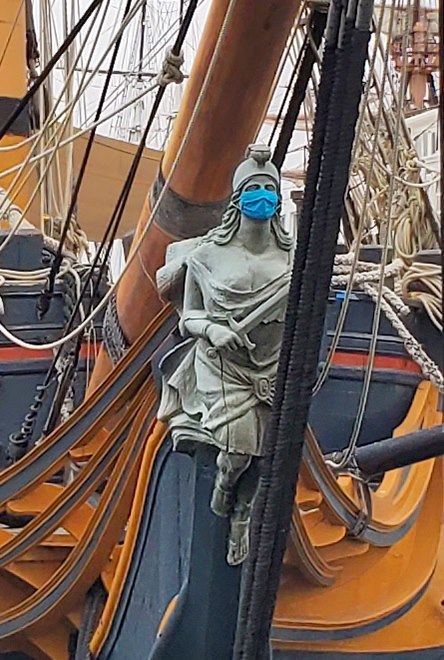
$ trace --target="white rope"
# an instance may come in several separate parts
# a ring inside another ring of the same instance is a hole
[[[231,19],[234,8],[237,0],[231,0],[213,53],[210,65],[207,70],[205,78],[185,132],[182,139],[171,168],[163,187],[155,203],[145,226],[132,249],[124,268],[115,282],[109,289],[98,305],[78,327],[67,335],[53,342],[45,344],[32,344],[23,341],[11,333],[4,325],[0,323],[0,332],[10,341],[24,348],[32,350],[43,350],[54,349],[79,335],[101,310],[105,307],[117,288],[123,277],[135,258],[146,236],[170,183],[186,145],[192,128],[201,109],[203,99],[208,89],[215,66],[225,35],[227,27]]]
[[[39,190],[49,171],[57,150],[60,146],[70,114],[74,109],[74,104],[71,104],[69,111],[66,115],[63,122],[58,126],[51,139],[57,138],[55,146],[45,153],[41,153],[36,160],[40,160],[48,155],[50,156],[41,173],[40,177],[26,206],[23,210],[20,218],[18,218],[5,240],[0,246],[0,253],[3,251],[15,235],[20,227]],[[6,192],[7,203],[4,199],[0,206],[0,215],[8,211],[8,205],[11,206],[14,198],[10,198],[11,193],[19,179],[26,166],[33,162],[32,154],[38,146],[40,142],[45,136],[47,130],[52,126],[52,118],[55,112],[56,107],[61,100],[65,91],[67,82],[66,81],[57,100],[48,115],[36,141],[33,145],[24,161],[15,168],[18,172]],[[15,192],[15,196],[22,190],[35,168],[35,165],[28,172]],[[108,0],[104,10],[102,20],[99,26],[99,34],[105,18],[111,0]],[[93,29],[97,15],[88,30],[87,37],[88,38]],[[73,74],[77,61],[77,59],[73,64],[70,74]],[[92,57],[95,49],[93,47],[89,56]],[[96,39],[95,46],[98,43]]]
[[[313,389],[313,395],[319,392],[327,377],[332,363],[333,356],[339,343],[340,338],[344,326],[351,297],[354,276],[357,268],[359,256],[359,247],[362,242],[368,206],[371,204],[371,179],[376,161],[378,146],[375,138],[378,134],[383,116],[383,106],[381,100],[374,123],[374,131],[371,155],[368,169],[365,180],[365,189],[361,207],[358,226],[354,236],[354,245],[358,247],[352,258],[350,280],[346,288],[333,339],[324,365]],[[383,12],[382,10],[378,23],[374,48],[371,64],[364,95],[361,113],[357,128],[357,135],[352,154],[352,170],[359,155],[357,144],[362,145],[365,139],[362,132],[364,124],[364,112],[368,112],[368,100],[371,88],[376,83],[376,55],[381,42],[383,22]],[[380,86],[380,97],[383,98],[388,75],[389,54],[387,48],[384,52]],[[395,2],[391,2],[388,31],[392,33],[395,19]],[[383,10],[385,9],[385,0],[384,1]]]
[[[57,148],[60,149],[68,145],[109,120],[119,113],[136,103],[144,97],[150,92],[155,90],[160,85],[156,82],[146,88],[138,95],[129,100],[128,102],[106,115],[104,115],[98,120],[90,124],[70,137],[60,141]],[[29,159],[28,163],[32,164],[37,162],[46,156],[52,154],[54,150],[54,146]],[[20,169],[20,165],[16,165],[0,173],[0,179],[10,175]]]
[[[443,290],[441,266],[437,264],[431,264],[415,262],[406,270],[401,279],[400,288],[403,295],[420,301],[435,327],[442,333],[444,332],[442,310],[442,302]]]
[[[389,239],[391,235],[393,222],[393,202],[395,191],[395,181],[393,176],[390,181],[387,197],[387,214],[385,238],[382,250],[381,262],[377,266],[380,272],[380,277],[376,289],[376,295],[367,364],[357,410],[356,416],[348,445],[337,468],[341,468],[348,464],[352,456],[359,438],[369,394],[376,351],[381,312],[383,307],[385,289],[384,276],[388,265],[389,245]],[[404,57],[402,74],[399,89],[396,120],[393,137],[393,147],[391,165],[394,174],[398,164],[398,147],[400,135],[402,113],[401,106],[405,91],[407,79],[406,57]],[[406,34],[403,34],[402,49],[405,55],[407,43]]]

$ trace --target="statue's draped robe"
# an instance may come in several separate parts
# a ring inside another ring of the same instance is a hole
[[[182,441],[201,441],[212,444],[224,451],[261,456],[264,434],[277,367],[285,309],[285,300],[281,305],[247,335],[256,346],[251,350],[244,348],[234,351],[222,349],[212,359],[206,354],[211,345],[206,339],[189,339],[165,357],[162,364],[163,380],[162,396],[158,417],[169,425],[175,445]],[[192,277],[201,291],[204,309],[187,313],[185,309],[181,324],[182,334],[186,337],[185,323],[187,319],[195,318],[224,323],[229,314],[238,322],[271,297],[288,282],[289,272],[256,289],[233,288],[215,280],[211,272],[201,260],[198,249],[192,251],[184,262],[187,277]]]

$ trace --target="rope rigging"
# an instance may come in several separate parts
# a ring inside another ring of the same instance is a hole
[[[318,392],[326,379],[343,329],[349,305],[354,274],[357,267],[359,252],[356,248],[370,238],[366,234],[369,216],[373,225],[380,227],[383,243],[395,246],[395,257],[404,259],[404,269],[408,269],[418,250],[436,246],[427,195],[423,190],[406,190],[405,184],[399,187],[397,173],[409,171],[409,179],[417,176],[417,158],[408,139],[402,113],[401,94],[395,95],[389,68],[389,48],[382,48],[381,36],[383,15],[381,11],[376,29],[375,40],[362,105],[363,109],[359,120],[352,160],[350,195],[360,210],[358,226],[353,228],[354,238],[351,248],[355,255],[352,267],[352,275],[348,282],[331,346],[314,389],[314,395]],[[362,171],[364,190],[356,188],[353,177],[358,169],[363,167],[362,153],[367,154],[365,166]],[[370,110],[369,96],[372,86],[378,91],[378,105],[376,113]],[[388,25],[389,36],[393,33],[397,4],[391,3]],[[378,54],[382,56],[382,71],[378,72],[376,66]],[[386,108],[385,101],[387,94],[392,100],[396,114],[390,105]],[[387,219],[389,217],[393,230],[387,230]],[[385,167],[384,162],[391,162],[391,172]],[[405,38],[401,46],[403,53],[406,48]],[[401,83],[405,85],[405,75],[401,76]],[[388,95],[385,88],[388,82],[390,86]],[[410,202],[405,201],[409,194]]]
[[[444,327],[444,35],[444,0],[440,0],[439,5],[439,20],[440,24],[439,55],[440,66],[439,70],[440,76],[439,114],[440,142],[440,173],[441,177],[440,184],[440,239],[439,243],[441,252],[441,323]],[[442,351],[443,365],[444,363],[444,333],[443,331]]]
[[[0,129],[0,140],[4,137],[9,129],[27,106],[29,102],[47,78],[50,73],[59,60],[69,47],[93,14],[100,6],[103,0],[92,0],[90,5],[66,39],[59,48],[33,83],[28,91]]]
[[[68,389],[72,372],[80,351],[82,334],[96,315],[110,299],[125,271],[123,271],[118,279],[92,313],[91,309],[116,235],[143,152],[147,137],[168,84],[176,80],[181,80],[181,74],[171,72],[174,64],[183,61],[181,49],[192,21],[199,0],[191,0],[187,7],[187,11],[173,47],[167,54],[167,63],[160,74],[158,91],[137,150],[106,231],[68,322],[64,335],[61,339],[45,346],[58,349],[44,382],[39,390],[37,406],[41,405],[44,395],[52,381],[57,364],[64,346],[67,342],[77,338],[73,356],[73,362],[69,364],[59,384],[59,390],[57,394],[57,404],[53,406],[44,430],[48,433],[57,421],[57,413]],[[11,437],[9,445],[11,457],[16,460],[26,453],[34,426],[27,425],[24,431]],[[97,279],[93,284],[93,288],[86,317],[72,332],[71,329],[76,321],[80,307],[94,276],[95,270],[101,258],[102,250],[106,245],[106,252]],[[161,194],[141,237],[126,265],[127,269],[135,256],[162,198]],[[0,323],[0,332],[5,332],[4,328]],[[163,190],[167,187],[169,178],[165,183]],[[17,343],[24,344],[15,337]],[[175,172],[173,166],[170,176]],[[40,345],[32,348],[42,349]],[[35,423],[35,414],[32,419]]]
[[[79,193],[85,175],[88,162],[90,157],[96,134],[96,127],[90,133],[80,166],[79,171],[63,225],[58,247],[56,255],[53,262],[47,282],[37,303],[37,309],[39,317],[42,318],[48,312],[54,289],[55,279],[61,264],[63,249],[71,223],[71,218],[77,203]],[[122,41],[122,32],[115,44],[108,71],[95,114],[95,121],[99,120],[101,115],[111,81],[115,65]],[[123,22],[128,15],[132,4],[132,0],[127,0],[123,16]]]
[[[180,72],[172,75],[172,67],[177,61],[181,61],[180,49],[183,43],[199,0],[194,0],[188,5],[187,13],[176,38],[173,48],[167,53],[166,58],[167,63],[164,67],[165,71],[160,74],[157,85],[158,91],[149,116],[139,145],[115,208],[110,222],[113,222],[113,218],[121,218],[125,209],[127,201],[143,152],[148,134],[155,118],[166,89],[165,81],[182,80]],[[81,333],[98,313],[102,310],[111,298],[125,272],[137,254],[138,247],[132,254],[120,276],[97,306],[77,328],[58,340],[45,344],[30,344],[13,335],[4,325],[0,323],[0,333],[14,343],[24,348],[42,350],[57,348]],[[153,217],[161,200],[159,196],[157,204],[153,210],[152,217]],[[138,245],[140,246],[145,235],[145,231],[139,238]],[[144,230],[148,231],[149,223]]]
[[[56,109],[72,77],[77,69],[77,64],[80,60],[98,16],[98,12],[91,22],[73,65],[64,83],[61,93],[46,118],[44,126],[36,133],[25,140],[10,147],[0,147],[0,151],[22,147],[29,142],[33,144],[25,159],[22,163],[0,173],[0,178],[17,173],[7,190],[7,196],[11,203],[30,178],[38,162],[45,161],[40,177],[21,215],[17,220],[0,248],[0,252],[4,250],[25,220],[26,215],[41,188],[41,203],[44,204],[45,190],[44,182],[48,180],[50,191],[57,209],[55,194],[57,181],[61,182],[58,160],[59,150],[63,147],[70,145],[84,135],[139,101],[156,88],[160,82],[168,82],[166,75],[158,76],[152,85],[145,89],[139,94],[105,115],[103,113],[100,119],[66,138],[65,128],[71,119],[77,101],[94,78],[108,54],[108,50],[102,51],[98,64],[93,68],[89,68],[99,36],[102,32],[103,23],[111,0],[107,0],[103,6],[103,15],[100,19],[96,37],[92,42],[92,46],[89,50],[87,63],[82,69],[82,75],[77,92],[73,99],[54,117]],[[79,254],[83,251],[88,254],[87,238],[73,216],[66,235]],[[157,56],[159,50],[158,45],[165,42],[179,22],[178,18],[167,29],[152,48],[144,56],[143,60],[134,66],[148,66],[150,61]],[[139,10],[143,5],[144,0],[137,0],[134,7],[110,42],[108,48],[112,47]],[[56,209],[56,216],[47,213],[42,206],[41,217],[41,229],[46,238],[46,223],[54,229],[61,214]],[[177,75],[177,61],[172,61],[169,60],[163,64],[167,68],[166,72],[173,76],[175,82],[179,82]],[[44,135],[48,146],[55,139],[54,146],[41,150],[37,156],[32,155]],[[124,80],[111,94],[104,107],[109,107],[113,98],[125,84]],[[55,159],[57,179],[53,182],[51,170]],[[26,174],[22,179],[20,186],[11,194],[26,167]],[[198,6],[204,1],[199,0]],[[62,118],[62,124],[58,123]],[[31,163],[31,168],[27,167]]]
[[[305,97],[308,85],[316,58],[316,53],[320,45],[325,28],[326,22],[326,13],[318,11],[315,8],[312,12],[308,29],[303,45],[299,52],[297,61],[292,78],[295,77],[296,81],[293,90],[273,155],[273,161],[277,168],[281,169],[291,141],[298,116]],[[282,112],[282,105],[278,114],[278,121]],[[288,85],[288,90],[290,90],[293,82]],[[282,103],[285,104],[286,94]],[[272,141],[273,133],[270,139]]]
[[[362,91],[362,81],[370,32],[372,2],[349,3],[346,8],[338,1],[331,3],[328,20],[321,79],[303,207],[291,285],[272,415],[265,441],[265,458],[253,515],[250,554],[245,565],[234,654],[235,660],[267,657],[269,633],[290,522],[312,387],[315,379],[321,337],[344,196],[346,190],[355,128]],[[347,85],[348,95],[342,92]]]

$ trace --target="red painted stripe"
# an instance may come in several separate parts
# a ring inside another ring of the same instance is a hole
[[[4,347],[0,348],[0,362],[16,362],[42,360],[52,360],[54,356],[54,352],[51,350],[33,350],[15,346],[11,347]],[[100,344],[96,344],[96,350],[93,344],[88,347],[87,343],[83,343],[81,348],[80,355],[81,358],[86,358],[89,356],[91,360],[97,357],[100,348]]]
[[[421,373],[421,369],[414,361],[409,358],[405,358],[382,355],[376,355],[374,361],[374,368],[384,370],[395,370],[413,373]],[[332,364],[339,366],[344,366],[364,368],[368,365],[369,358],[368,354],[337,351],[333,357]]]

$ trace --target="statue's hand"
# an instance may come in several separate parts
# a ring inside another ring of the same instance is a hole
[[[206,333],[210,342],[215,348],[220,349],[224,348],[233,351],[241,347],[243,344],[242,340],[236,332],[227,327],[213,323],[208,329]]]

